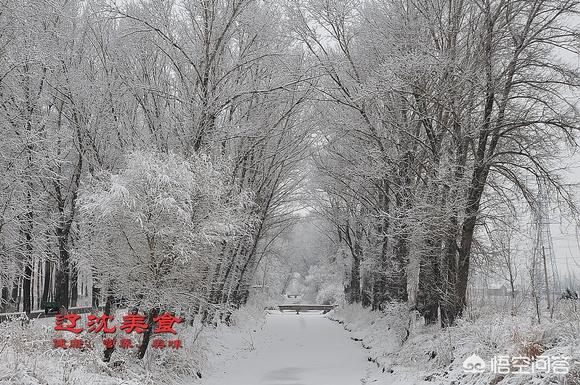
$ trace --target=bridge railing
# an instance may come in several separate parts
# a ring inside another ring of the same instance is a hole
[[[329,305],[307,304],[285,304],[281,305],[267,307],[266,310],[278,310],[282,312],[287,311],[295,311],[298,315],[302,310],[302,312],[307,311],[322,311],[324,315],[333,309],[338,305]]]

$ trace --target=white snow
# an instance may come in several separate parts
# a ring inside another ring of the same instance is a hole
[[[329,320],[319,313],[306,313],[298,315],[292,312],[284,313],[272,311],[268,315],[263,328],[255,333],[252,343],[254,350],[245,357],[239,357],[225,363],[221,373],[217,372],[202,380],[202,385],[354,385],[363,383],[371,368],[364,350],[359,343],[351,340],[348,332],[335,322]]]
[[[580,385],[580,317],[574,303],[560,303],[552,318],[545,316],[541,325],[531,324],[528,312],[521,310],[521,315],[512,315],[510,306],[502,308],[494,304],[486,304],[477,315],[472,311],[452,327],[441,329],[438,325],[424,326],[423,320],[406,311],[397,310],[398,306],[389,306],[382,312],[372,311],[359,305],[346,305],[336,309],[330,317],[338,322],[366,347],[366,352],[381,369],[369,376],[366,383],[378,385],[539,385],[557,384]],[[479,374],[467,374],[463,369],[463,361],[471,355],[476,354],[488,362],[495,356],[520,357],[530,355],[528,346],[537,346],[543,356],[570,357],[570,374],[566,376],[549,373],[526,374],[522,373],[499,374],[489,371]]]

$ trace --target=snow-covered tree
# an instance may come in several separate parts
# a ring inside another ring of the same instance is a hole
[[[201,303],[206,303],[205,285],[209,272],[217,262],[219,246],[244,237],[252,225],[246,211],[253,205],[247,194],[233,193],[227,183],[227,169],[213,163],[205,156],[195,155],[186,159],[178,155],[147,152],[135,152],[127,157],[126,167],[115,174],[102,175],[89,183],[82,195],[81,216],[81,237],[78,255],[80,263],[87,263],[94,269],[104,291],[122,300],[130,307],[136,307],[146,312],[173,311],[193,318]]]

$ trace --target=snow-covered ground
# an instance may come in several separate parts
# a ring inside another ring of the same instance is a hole
[[[442,329],[437,325],[425,327],[421,318],[416,318],[401,305],[390,307],[383,312],[373,312],[358,305],[345,305],[328,316],[342,325],[361,345],[380,370],[369,377],[367,382],[377,385],[545,385],[551,384],[566,385],[580,385],[580,314],[574,303],[562,302],[551,318],[547,313],[541,325],[533,324],[525,309],[520,309],[519,315],[511,316],[509,306],[505,309],[489,304],[475,313],[466,316],[453,327]],[[476,374],[466,373],[463,368],[464,360],[475,353],[489,363],[493,356],[528,357],[532,362],[537,355],[552,357],[568,357],[569,375],[560,375],[549,373],[526,374],[516,372],[516,367],[512,367],[509,374],[492,373],[488,370]]]
[[[297,315],[291,312],[281,313],[273,311],[269,313],[262,330],[256,332],[252,341],[253,351],[242,357],[220,363],[223,367],[221,372],[215,371],[202,381],[202,385],[328,385],[354,385],[363,383],[374,367],[369,364],[366,353],[359,343],[351,339],[348,333],[338,324],[317,313],[310,313]]]
[[[368,352],[338,323],[317,312],[302,313],[271,311],[265,314],[263,303],[236,310],[229,326],[221,324],[201,328],[201,324],[179,325],[178,335],[183,341],[183,348],[176,351],[150,349],[143,360],[137,360],[134,350],[115,349],[110,363],[102,363],[101,335],[81,335],[82,338],[92,338],[93,349],[84,350],[72,349],[53,349],[51,342],[58,334],[53,330],[55,318],[33,320],[27,324],[16,321],[0,323],[0,385],[156,385],[160,383],[178,385],[358,385],[376,373],[378,367],[368,361]],[[118,311],[119,319],[124,311]],[[84,314],[82,324],[86,322]]]
[[[102,363],[102,348],[84,350],[55,350],[52,346],[54,319],[38,319],[24,325],[17,321],[0,323],[0,385],[156,385],[161,383],[176,385],[352,385],[363,384],[388,385],[580,385],[580,315],[575,302],[563,301],[552,315],[545,312],[541,325],[532,324],[526,308],[519,309],[516,315],[510,315],[511,310],[488,304],[485,308],[472,309],[453,327],[442,329],[436,325],[427,327],[403,304],[389,306],[382,312],[373,312],[358,305],[345,305],[326,315],[315,312],[297,314],[271,311],[264,315],[264,304],[243,307],[233,314],[231,324],[202,327],[199,323],[182,325],[178,331],[184,347],[180,350],[158,351],[150,348],[144,360],[138,360],[134,352],[116,348],[110,364]],[[463,361],[475,353],[488,362],[493,356],[566,356],[570,358],[570,375],[512,373],[506,376],[493,373],[469,374],[463,370]],[[99,346],[100,336],[94,336],[93,346]]]
[[[232,315],[232,325],[219,324],[215,327],[203,327],[197,322],[192,326],[188,324],[175,326],[184,347],[178,350],[166,349],[160,350],[150,348],[143,360],[136,359],[136,349],[116,349],[109,364],[102,362],[103,350],[100,333],[92,335],[82,334],[78,337],[89,340],[95,348],[86,350],[74,349],[53,349],[52,339],[61,336],[70,339],[71,335],[62,335],[54,331],[55,318],[45,318],[32,320],[28,323],[22,323],[17,320],[0,323],[0,385],[153,385],[162,384],[181,385],[198,384],[200,375],[204,377],[216,363],[230,360],[252,350],[252,337],[255,332],[259,331],[264,322],[263,305],[243,307]],[[86,324],[86,315],[82,315],[81,325]],[[116,318],[120,318],[125,311],[119,310]]]

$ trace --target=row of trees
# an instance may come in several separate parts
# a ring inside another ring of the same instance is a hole
[[[315,84],[317,100],[313,107],[317,130],[314,152],[319,180],[312,185],[320,201],[320,212],[332,223],[335,240],[348,249],[351,259],[346,299],[379,309],[388,301],[411,302],[430,324],[440,319],[443,326],[452,325],[466,306],[468,281],[474,253],[483,249],[485,242],[477,242],[479,229],[499,228],[507,217],[517,218],[515,202],[524,200],[532,210],[538,210],[537,189],[541,185],[569,209],[574,205],[560,173],[566,166],[560,157],[568,144],[574,148],[579,121],[575,101],[579,84],[578,70],[565,59],[577,51],[577,31],[572,18],[579,8],[576,0],[521,0],[379,1],[303,1],[291,7],[295,38],[302,42],[323,78]]]
[[[465,307],[467,285],[479,228],[496,226],[522,197],[535,210],[538,184],[571,207],[573,202],[559,176],[563,146],[574,146],[578,117],[574,102],[579,73],[564,58],[576,50],[578,32],[570,26],[579,2],[574,0],[333,0],[329,1],[195,0],[116,2],[97,0],[2,0],[0,7],[0,119],[3,135],[0,144],[0,281],[2,309],[30,311],[49,299],[66,306],[76,305],[79,293],[92,296],[92,305],[116,297],[150,312],[163,305],[212,320],[217,315],[228,318],[229,308],[245,303],[256,268],[280,235],[292,225],[298,196],[303,193],[304,160],[310,156],[315,166],[310,183],[319,210],[332,225],[334,241],[350,254],[347,299],[380,309],[387,301],[412,302],[429,323],[452,324]]]
[[[31,311],[47,300],[67,307],[79,304],[79,293],[96,306],[117,299],[146,311],[167,307],[211,321],[216,315],[228,319],[229,309],[245,303],[255,269],[273,241],[290,222],[293,206],[289,205],[301,180],[297,165],[304,158],[310,138],[302,122],[303,105],[309,91],[301,50],[294,46],[278,5],[249,0],[126,1],[122,5],[96,0],[19,1],[3,0],[0,6],[0,148],[0,309]]]

